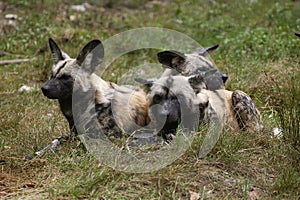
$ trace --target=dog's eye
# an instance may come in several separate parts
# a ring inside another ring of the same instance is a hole
[[[156,104],[160,103],[162,100],[162,95],[158,94],[155,94],[153,98],[153,103]]]

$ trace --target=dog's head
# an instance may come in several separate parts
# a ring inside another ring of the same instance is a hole
[[[217,69],[215,65],[211,61],[209,58],[209,53],[217,49],[219,45],[213,45],[213,46],[202,48],[196,49],[193,53],[189,54],[185,54],[177,51],[171,50],[160,52],[157,54],[159,62],[163,64],[163,66],[174,69],[184,76],[188,76],[196,74],[198,75],[202,75],[207,89],[211,90],[224,89],[225,87],[225,83],[228,78],[228,76]],[[205,76],[203,75],[209,72],[210,76]]]
[[[50,38],[49,40],[49,44],[53,57],[55,63],[52,68],[51,72],[51,76],[48,82],[41,88],[44,95],[50,99],[63,99],[71,96],[72,94],[75,78],[79,71],[80,70],[88,74],[92,74],[96,68],[101,62],[103,60],[104,52],[102,43],[98,40],[94,40],[90,42],[81,50],[76,59],[70,58],[70,56],[62,50],[59,47],[54,40]]]
[[[161,131],[163,136],[166,134],[175,134],[179,124],[181,123],[184,127],[190,130],[195,128],[199,120],[199,106],[204,102],[200,102],[195,92],[196,88],[202,88],[203,80],[200,76],[193,75],[188,77],[182,76],[175,76],[161,77],[160,79],[150,82],[148,79],[147,84],[151,85],[150,90],[148,94],[148,99],[150,107],[150,116],[151,120],[156,121],[166,121]]]

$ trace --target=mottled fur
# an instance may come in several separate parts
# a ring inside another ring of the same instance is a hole
[[[96,92],[96,106],[103,105],[104,108],[108,106],[110,107],[108,115],[101,114],[99,111],[99,122],[109,120],[110,122],[113,118],[115,121],[117,126],[120,128],[121,132],[127,133],[131,133],[139,128],[144,126],[149,123],[148,110],[148,103],[146,98],[146,94],[141,89],[128,86],[123,86],[113,85],[113,93],[108,99],[110,104],[102,104],[101,100],[102,96],[99,92]],[[103,123],[104,129],[108,128],[110,127],[105,127],[105,123]],[[107,123],[108,125],[111,123]]]
[[[146,100],[146,94],[140,89],[123,86],[119,86],[113,83],[108,82],[93,73],[96,68],[102,61],[104,54],[103,46],[99,40],[94,40],[88,43],[80,52],[76,59],[71,58],[59,48],[57,44],[50,38],[49,42],[55,64],[52,68],[51,78],[42,88],[44,95],[51,99],[58,99],[60,106],[62,112],[68,121],[71,130],[78,134],[74,124],[74,114],[71,109],[75,106],[81,112],[86,114],[93,113],[90,109],[95,109],[100,126],[104,134],[117,136],[118,138],[124,132],[134,131],[137,127],[144,126],[149,122],[148,117],[148,103]],[[80,101],[78,106],[76,102],[72,102],[72,93],[76,91],[77,97]],[[89,104],[84,108],[81,101]]]
[[[186,120],[184,123],[185,128],[193,129],[193,128],[197,127],[197,119],[199,114],[198,110],[199,106],[199,102],[193,89],[188,82],[188,78],[181,76],[166,76],[162,77],[153,83],[148,94],[148,99],[150,107],[149,114],[152,122],[157,123],[164,123],[160,132],[165,139],[169,139],[170,134],[175,134],[179,124],[183,118]]]
[[[217,45],[211,47],[203,48],[197,50],[191,54],[185,54],[174,51],[165,51],[158,54],[159,61],[170,68],[177,71],[183,76],[187,77],[189,85],[193,88],[193,92],[197,94],[197,99],[201,102],[199,103],[200,109],[200,116],[203,116],[203,121],[209,121],[216,117],[221,120],[223,124],[225,124],[232,129],[236,129],[239,128],[243,130],[247,129],[258,130],[262,128],[260,117],[260,114],[257,107],[253,101],[248,95],[241,91],[237,90],[233,92],[224,89],[224,84],[227,79],[227,75],[223,77],[221,72],[217,70],[213,64],[208,59],[208,53],[216,49]],[[177,76],[171,76],[174,81],[172,82],[180,82],[176,85],[185,85],[187,81],[183,81],[183,78],[177,78]],[[185,91],[184,93],[188,98],[192,96],[189,91]],[[156,88],[151,88],[153,93],[155,93]],[[158,82],[165,80],[161,78]],[[148,85],[152,84],[148,81]]]
[[[190,103],[184,104],[191,110],[193,115],[199,110],[199,114],[198,114],[200,122],[204,122],[208,123],[211,121],[220,120],[221,124],[232,130],[243,129],[260,130],[261,128],[260,114],[256,106],[250,97],[242,91],[234,91],[234,92],[222,89],[213,91],[199,88],[197,84],[201,83],[202,77],[196,76],[185,77],[183,76],[171,76],[167,77],[163,77],[154,82],[148,95],[149,101],[151,106],[158,104],[163,106],[157,111],[150,110],[150,116],[152,120],[163,114],[167,116],[166,123],[162,132],[173,133],[174,135],[174,131],[184,116],[181,115],[182,107],[181,109],[182,104],[178,102],[178,98],[185,99],[185,101]]]
[[[238,90],[237,90],[233,92],[232,97],[232,103],[235,116],[238,122],[239,126],[242,130],[250,129],[255,130],[261,130],[262,128],[260,113],[257,107],[253,101],[247,94],[242,91]]]
[[[197,94],[197,97],[203,101],[207,100],[207,109],[203,112],[205,112],[204,116],[207,118],[203,119],[208,122],[212,117],[211,115],[215,113],[222,121],[224,125],[228,128],[232,130],[237,130],[238,128],[242,130],[249,130],[258,131],[262,128],[259,110],[251,98],[245,93],[241,91],[237,90],[233,92],[226,90],[221,90],[211,91],[203,89],[200,93]]]
[[[201,48],[196,49],[193,53],[189,54],[182,53],[177,51],[171,50],[160,52],[157,55],[159,62],[163,64],[164,67],[170,68],[165,70],[161,77],[172,75],[177,75],[178,73],[184,76],[198,75],[202,75],[206,89],[212,90],[223,89],[225,88],[225,83],[228,78],[228,76],[217,69],[213,62],[209,59],[209,53],[217,49],[219,45],[214,45],[209,47]]]

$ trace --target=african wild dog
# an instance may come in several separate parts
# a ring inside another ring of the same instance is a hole
[[[77,132],[75,127],[74,122],[72,111],[72,96],[74,83],[76,74],[84,60],[87,54],[92,50],[98,46],[100,53],[99,57],[103,57],[103,53],[104,53],[102,45],[100,41],[94,40],[89,43],[83,48],[81,52],[76,59],[71,59],[68,54],[61,50],[52,38],[49,39],[49,44],[55,64],[52,68],[51,72],[51,76],[49,80],[41,89],[44,95],[50,99],[58,99],[61,111],[64,115],[68,121],[70,129],[73,132],[77,135]],[[109,87],[107,83],[104,80],[101,84],[100,82],[99,85],[103,85],[103,87]],[[101,62],[101,60],[98,61]]]
[[[204,82],[207,89],[211,90],[224,89],[225,87],[225,83],[229,77],[227,75],[218,70],[211,60],[209,58],[209,53],[210,53],[217,49],[219,45],[214,45],[208,47],[200,48],[196,49],[193,53],[189,54],[182,53],[174,50],[163,51],[158,53],[157,55],[159,62],[169,69],[165,70],[162,76],[175,75],[178,73],[184,76],[189,76],[197,74],[198,75],[203,74]]]
[[[193,53],[189,54],[185,54],[177,51],[172,50],[162,51],[157,54],[158,60],[163,66],[167,68],[161,76],[162,77],[158,80],[154,78],[150,79],[136,78],[135,80],[140,83],[146,85],[148,92],[153,83],[160,82],[171,75],[181,76],[189,76],[197,74],[197,76],[201,76],[203,78],[203,82],[197,86],[210,90],[225,89],[225,83],[228,78],[228,76],[217,69],[214,64],[210,61],[209,57],[209,53],[210,53],[217,49],[219,45],[214,45],[208,47],[200,48],[196,49]],[[181,114],[180,112],[178,99],[173,98],[175,92],[163,92],[166,93],[165,99],[171,98],[163,102],[164,106],[157,111],[166,112],[164,111],[169,110],[167,119],[166,123],[161,131],[161,132],[166,140],[166,134],[170,135],[168,132],[174,133],[178,125],[178,118]],[[185,84],[181,85],[180,84],[175,87],[173,85],[172,90],[180,93],[184,92],[189,86]],[[186,102],[192,99],[193,92],[185,92],[186,95],[179,95],[184,97],[179,101]],[[150,112],[152,122],[160,118],[160,114],[155,114],[159,117],[155,117],[153,112]],[[155,101],[156,95],[153,102],[151,98],[149,102],[152,106]],[[183,86],[185,89],[181,90]],[[152,91],[156,89],[151,88]],[[175,79],[181,79],[180,77]],[[170,78],[167,80],[171,80]],[[192,113],[196,111],[192,111]],[[162,108],[167,107],[169,108]]]
[[[204,88],[211,90],[225,89],[225,84],[228,78],[228,76],[217,69],[213,62],[209,58],[209,53],[210,53],[217,49],[219,45],[215,45],[207,47],[201,48],[196,49],[193,53],[189,54],[185,54],[174,50],[170,50],[159,52],[157,55],[158,61],[166,68],[161,77],[173,75],[177,75],[190,76],[195,74],[200,75],[204,78]],[[146,85],[148,89],[153,81],[158,80],[154,78],[147,79],[139,78],[135,78],[136,81],[145,85]]]
[[[86,109],[95,109],[100,127],[102,131],[105,135],[112,135],[119,138],[124,132],[129,133],[139,127],[145,126],[149,122],[148,111],[148,104],[145,93],[141,89],[128,86],[120,86],[102,79],[94,73],[97,66],[102,62],[104,55],[104,51],[103,46],[99,40],[94,40],[90,42],[81,50],[76,59],[73,59],[58,47],[54,40],[50,38],[49,43],[55,64],[52,68],[50,80],[41,88],[44,95],[50,99],[58,99],[61,111],[68,121],[70,130],[77,135],[78,131],[75,126],[74,117],[72,109],[75,106],[79,107],[82,113],[87,113]],[[85,99],[93,108],[87,107],[80,108],[82,105],[72,102],[72,95],[74,91],[79,94],[78,99]]]
[[[166,122],[162,130],[165,138],[170,134],[175,134],[175,132],[182,119],[188,116],[182,116],[182,105],[184,106],[185,112],[190,111],[195,117],[195,112],[199,111],[199,122],[209,122],[213,120],[220,120],[221,124],[233,130],[239,129],[246,130],[244,129],[260,130],[261,128],[260,114],[256,106],[250,97],[242,91],[234,91],[234,92],[222,89],[213,91],[204,89],[201,89],[205,86],[205,82],[202,76],[193,75],[188,77],[182,76],[172,76],[162,77],[156,81],[153,82],[148,95],[148,99],[150,106],[150,110],[149,114],[151,119],[159,119],[164,117],[166,118]],[[158,104],[158,109],[151,109],[152,106]],[[193,120],[193,118],[189,118],[188,120]]]
[[[198,120],[196,116],[200,113],[198,111],[199,104],[195,93],[192,88],[188,82],[188,78],[183,76],[164,76],[157,80],[147,84],[151,84],[150,91],[148,94],[149,108],[149,115],[152,122],[157,123],[163,121],[164,123],[159,133],[166,141],[176,134],[176,129],[177,129],[182,118],[188,119],[191,124],[187,126],[192,127],[194,123],[192,122],[197,122]],[[187,113],[189,114],[183,117],[181,116]]]

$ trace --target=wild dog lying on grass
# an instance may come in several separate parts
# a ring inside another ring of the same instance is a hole
[[[120,86],[102,79],[94,73],[95,69],[102,62],[104,55],[104,51],[103,46],[99,40],[94,40],[90,42],[81,50],[76,59],[70,58],[70,56],[60,49],[53,39],[49,38],[49,43],[55,64],[52,68],[50,80],[41,88],[44,95],[50,99],[56,99],[59,101],[60,109],[68,121],[70,129],[76,136],[79,133],[75,126],[73,109],[75,105],[83,113],[89,113],[89,109],[95,109],[100,127],[104,135],[111,135],[117,137],[121,137],[124,131],[129,133],[139,127],[145,126],[149,122],[148,111],[148,103],[146,99],[146,95],[141,89],[130,87]],[[47,147],[43,150],[35,153],[37,155],[41,155],[45,152],[56,147],[65,136],[55,140]],[[72,100],[73,91],[80,96],[76,96],[79,103]],[[88,106],[81,105],[81,102],[89,102]],[[92,104],[92,108],[88,107]]]
[[[166,118],[166,122],[162,130],[163,138],[168,139],[171,134],[175,135],[177,127],[181,122],[182,118],[187,116],[182,116],[182,104],[185,108],[185,113],[187,110],[186,105],[193,115],[199,108],[199,118],[200,122],[205,122],[207,123],[213,120],[220,120],[221,124],[234,130],[239,129],[246,130],[244,129],[260,130],[261,128],[260,114],[256,105],[248,95],[241,91],[234,91],[234,92],[222,89],[213,91],[204,89],[201,88],[205,87],[205,82],[202,76],[194,75],[188,77],[182,76],[172,76],[162,77],[156,81],[153,82],[148,95],[148,99],[150,106],[150,110],[149,114],[152,121],[154,119]],[[151,109],[151,106],[155,105],[158,104],[158,109]],[[196,120],[191,118],[188,120]]]
[[[210,53],[217,49],[219,45],[215,45],[207,47],[201,48],[196,49],[193,53],[189,54],[182,53],[174,50],[169,50],[160,52],[157,54],[158,60],[163,66],[167,68],[164,72],[161,77],[172,75],[176,75],[180,74],[184,76],[190,76],[196,74],[205,74],[204,78],[205,88],[210,90],[225,89],[225,84],[228,78],[228,76],[217,69],[213,62],[209,58],[209,53]],[[137,78],[136,81],[147,85],[147,81],[149,84],[158,79],[141,79]]]

